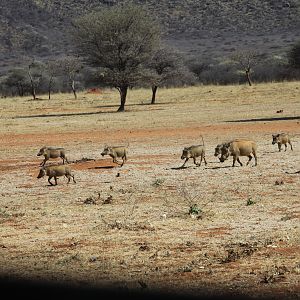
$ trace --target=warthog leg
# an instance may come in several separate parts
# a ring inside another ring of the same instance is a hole
[[[291,142],[289,142],[290,146],[291,146],[291,150],[293,150],[293,148]]]
[[[199,164],[198,162],[197,164],[196,160],[196,157],[193,157],[194,164],[197,166],[200,166],[201,165],[202,157]]]
[[[50,185],[55,185],[49,180],[51,180],[53,176],[49,176],[48,179],[48,183],[49,181]]]
[[[237,160],[242,167],[243,165],[240,160],[239,157],[235,156],[233,156],[233,166],[232,164],[233,168],[235,165],[235,163]]]
[[[63,157],[63,165],[66,161],[67,164],[69,164],[69,162],[67,158],[68,157]]]
[[[281,143],[278,143],[279,153],[281,150]]]
[[[74,175],[64,175],[68,178],[68,182],[67,182],[69,185],[71,178],[73,178],[73,182],[76,183],[75,178],[74,180]]]
[[[186,163],[189,159],[190,158],[186,158],[186,159],[181,167],[182,169],[184,167]]]
[[[248,165],[252,159],[253,157],[250,155],[248,155],[249,160],[248,161],[246,165]]]
[[[238,156],[237,159],[237,160],[241,166],[243,166],[242,162],[240,160]]]

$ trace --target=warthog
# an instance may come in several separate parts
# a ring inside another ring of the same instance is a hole
[[[241,166],[243,165],[240,160],[238,156],[248,156],[249,159],[246,165],[248,165],[251,160],[252,160],[252,154],[251,156],[252,153],[255,159],[255,166],[257,166],[257,155],[256,157],[257,146],[255,142],[251,140],[234,140],[228,143],[224,143],[221,149],[221,157],[219,158],[221,162],[223,162],[228,159],[229,156],[233,156],[233,167],[235,166],[235,162],[238,161]]]
[[[231,141],[229,141],[219,144],[215,147],[215,151],[214,156],[216,157],[222,154],[221,151],[221,150],[224,145],[229,143],[233,141],[243,140],[247,140],[242,138],[238,138],[236,139],[235,139]]]
[[[207,162],[205,158],[205,147],[203,139],[202,135],[202,145],[193,145],[189,147],[185,147],[183,150],[181,157],[181,159],[186,159],[181,167],[182,169],[190,158],[193,158],[194,164],[197,166],[201,166],[202,159],[203,160],[204,160],[206,166],[207,164]],[[200,163],[197,163],[196,160],[197,157],[201,157],[200,162]]]
[[[48,160],[51,158],[56,158],[61,157],[63,160],[63,165],[65,161],[68,163],[67,157],[65,155],[65,150],[64,148],[60,148],[48,147],[45,146],[41,148],[38,153],[37,156],[44,156],[44,160],[40,165],[40,166],[44,166],[47,160]]]
[[[291,147],[291,150],[293,150],[293,149],[289,135],[284,133],[279,133],[281,134],[272,134],[273,139],[272,142],[273,145],[277,143],[278,145],[279,153],[281,150],[281,146],[284,145],[285,145],[285,152],[287,149],[287,143],[289,143]]]
[[[64,176],[66,176],[68,179],[68,184],[70,181],[72,176],[73,180],[73,182],[76,183],[75,178],[74,180],[74,175],[72,174],[70,166],[62,165],[53,165],[55,166],[51,166],[43,167],[41,168],[37,178],[41,178],[45,176],[45,175],[48,176],[48,182],[52,185],[54,185],[50,180],[54,177],[55,181],[55,186],[56,184],[57,186],[57,177]]]
[[[102,156],[107,155],[108,155],[113,158],[113,162],[119,164],[121,168],[122,167],[127,159],[127,150],[125,146],[117,146],[115,147],[105,146],[103,151],[101,154]],[[117,158],[122,158],[122,163],[119,163],[117,160]]]

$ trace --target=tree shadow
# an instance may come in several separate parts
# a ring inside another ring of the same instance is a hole
[[[237,120],[225,121],[228,123],[235,123],[250,122],[267,121],[275,121],[292,120],[300,120],[300,116],[294,116],[292,117],[281,117],[263,118],[255,118],[251,119]]]
[[[19,119],[36,118],[41,118],[56,117],[60,117],[77,116],[94,115],[100,114],[117,113],[119,112],[115,111],[111,111],[107,112],[99,111],[97,112],[90,112],[72,113],[66,113],[48,114],[31,115],[27,116],[17,116],[12,118],[15,119]]]
[[[141,103],[131,104],[127,104],[126,103],[125,108],[127,107],[142,106],[147,106],[151,107],[161,105],[168,105],[173,103],[171,102],[156,103],[152,104],[150,102],[152,101],[149,101],[149,103]],[[93,108],[117,108],[121,105],[116,104],[118,105],[104,105],[96,106]]]

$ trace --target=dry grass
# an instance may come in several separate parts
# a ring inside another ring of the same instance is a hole
[[[129,92],[126,113],[115,113],[118,106],[118,93],[112,90],[105,90],[99,95],[81,93],[77,102],[69,95],[53,95],[53,100],[1,99],[0,200],[0,272],[24,278],[37,278],[91,285],[112,285],[116,287],[140,288],[140,281],[145,282],[149,290],[158,289],[194,294],[206,287],[214,287],[206,293],[234,292],[258,296],[279,295],[294,299],[299,291],[299,176],[300,128],[299,82],[252,86],[208,86],[177,89],[159,89],[157,105],[149,106],[150,90],[133,90]],[[77,182],[67,185],[65,179],[59,178],[57,187],[49,187],[45,178],[36,180],[40,161],[35,155],[43,144],[65,146],[72,164]],[[249,166],[231,168],[231,160],[221,164],[213,155],[215,146],[218,142],[237,136],[247,136],[257,141],[259,151],[257,167]],[[185,169],[177,169],[182,164],[180,157],[183,146],[199,143],[202,133],[206,143],[208,166],[194,167],[190,161]],[[102,158],[100,154],[105,143],[119,144],[129,142],[128,162],[121,168],[115,166],[109,158]],[[271,133],[288,130],[292,137],[294,151],[278,152],[277,147],[271,144]],[[188,215],[191,201],[201,210],[200,217]],[[95,160],[80,161],[83,157]],[[238,120],[250,120],[246,122],[230,122]],[[284,184],[275,185],[278,180]]]

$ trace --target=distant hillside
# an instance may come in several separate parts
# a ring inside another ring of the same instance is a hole
[[[165,39],[171,44],[177,47],[186,53],[187,57],[195,57],[199,59],[212,59],[225,56],[240,48],[255,48],[265,52],[276,54],[283,54],[290,45],[300,38],[300,0],[286,0],[282,1],[276,0],[205,0],[201,1],[193,0],[182,1],[178,0],[135,0],[136,3],[146,5],[154,17],[158,19],[165,33]],[[43,59],[64,54],[72,50],[67,33],[72,19],[88,12],[127,1],[123,0],[9,0],[0,0],[0,56],[2,63],[0,70],[4,70],[17,63],[20,52],[15,50],[19,48],[32,55]]]

